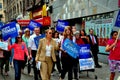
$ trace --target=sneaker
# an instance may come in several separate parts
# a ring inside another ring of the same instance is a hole
[[[53,72],[52,74],[51,72],[51,76],[54,76]]]
[[[25,74],[24,69],[21,69],[21,73],[24,74]]]
[[[32,76],[34,75],[30,73],[27,75]]]

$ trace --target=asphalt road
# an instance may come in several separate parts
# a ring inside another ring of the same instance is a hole
[[[107,61],[107,56],[103,55],[101,55],[99,59],[100,63],[102,66],[102,68],[95,68],[95,71],[93,72],[88,72],[89,76],[87,76],[87,71],[82,72],[78,75],[80,76],[79,80],[109,80],[110,71],[109,70],[109,64],[108,66],[106,59]],[[9,75],[7,76],[1,75],[0,73],[0,80],[14,80],[14,68],[12,67],[13,68],[10,67]],[[22,80],[34,80],[33,76],[30,76],[26,74],[22,74],[21,79]],[[51,76],[51,80],[59,80],[59,75],[57,71],[56,71],[52,74],[55,74]],[[119,77],[119,73],[117,72],[115,79],[115,80],[119,80],[117,78]],[[27,69],[25,67],[25,73],[27,73]],[[67,80],[67,74],[65,78],[64,80]],[[95,75],[96,75],[98,79],[95,79]]]

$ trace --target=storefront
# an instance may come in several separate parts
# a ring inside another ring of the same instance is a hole
[[[114,12],[110,12],[108,13],[100,14],[86,17],[82,19],[83,21],[81,22],[84,22],[85,30],[87,34],[89,34],[89,30],[90,28],[94,29],[94,34],[98,36],[99,42],[99,52],[102,53],[107,54],[109,53],[105,52],[105,47],[107,43],[108,39],[110,39],[110,34],[114,26],[114,14],[113,16]]]
[[[51,21],[50,17],[45,17],[43,18],[39,18],[34,20],[38,22],[41,24],[43,25],[41,26],[50,26],[51,22]],[[30,21],[31,20],[17,20],[18,24],[22,27],[28,26],[28,25]]]
[[[49,17],[45,17],[43,18],[39,18],[34,20],[38,22],[42,25],[41,30],[41,32],[44,33],[44,30],[49,28],[49,27],[51,24],[51,18]],[[28,24],[29,24],[30,20],[17,20],[18,24],[20,25],[22,30],[25,30],[23,29],[27,28]]]

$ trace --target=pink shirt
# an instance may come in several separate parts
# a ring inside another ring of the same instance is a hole
[[[17,60],[24,60],[24,58],[25,52],[28,57],[28,51],[25,43],[23,41],[22,44],[18,44],[14,43],[13,45],[9,45],[8,48],[10,51],[13,47],[14,49],[14,59]]]
[[[116,45],[115,48],[110,50],[109,59],[112,60],[120,60],[120,40],[118,40]],[[110,39],[107,44],[108,45],[109,45],[113,44],[115,40],[114,39]]]

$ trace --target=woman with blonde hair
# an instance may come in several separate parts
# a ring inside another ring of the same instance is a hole
[[[57,51],[58,47],[55,41],[53,40],[52,35],[52,31],[53,30],[50,29],[46,30],[46,37],[42,39],[40,39],[40,40],[39,44],[40,42],[37,52],[36,57],[35,61],[36,59],[36,62],[40,61],[41,62],[40,71],[42,80],[50,80],[52,70],[53,64],[53,62],[56,62],[56,58],[55,51],[56,49]]]
[[[59,80],[63,80],[64,79],[67,72],[68,72],[68,80],[72,80],[72,75],[73,61],[74,59],[70,56],[69,56],[67,52],[62,49],[62,46],[65,39],[67,38],[71,40],[73,40],[73,35],[72,30],[70,26],[67,26],[67,28],[66,26],[63,34],[64,38],[61,42],[61,49],[60,47],[61,52],[61,56],[62,68],[61,75]]]

